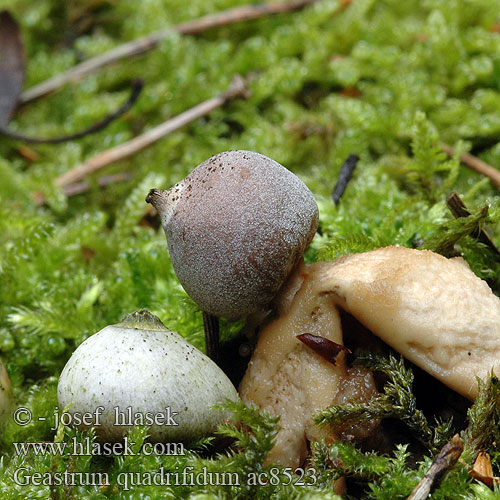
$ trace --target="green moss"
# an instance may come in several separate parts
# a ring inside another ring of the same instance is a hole
[[[370,354],[358,357],[357,361],[374,372],[382,372],[389,378],[384,387],[383,392],[372,399],[367,403],[346,403],[329,407],[323,410],[313,418],[316,423],[321,426],[329,424],[335,428],[344,423],[357,423],[377,419],[391,418],[400,420],[405,424],[410,432],[414,434],[415,438],[423,444],[432,452],[437,452],[451,437],[450,431],[452,423],[438,423],[432,430],[423,412],[417,408],[416,400],[412,390],[414,377],[412,371],[405,367],[402,359],[397,360],[391,356],[386,359],[376,355]]]
[[[168,257],[164,235],[141,221],[148,189],[169,187],[210,156],[226,149],[254,149],[286,165],[304,180],[318,199],[322,235],[317,235],[305,258],[309,260],[325,260],[386,245],[427,246],[444,253],[462,253],[474,271],[500,295],[500,267],[496,255],[470,236],[479,225],[485,225],[495,242],[500,245],[498,191],[480,176],[439,152],[438,140],[469,151],[496,166],[500,165],[500,35],[492,28],[498,20],[498,5],[490,0],[355,0],[340,13],[337,0],[322,0],[304,10],[223,27],[194,38],[173,32],[153,51],[106,68],[19,110],[10,126],[36,137],[71,133],[94,122],[126,99],[130,80],[141,76],[146,85],[137,105],[103,131],[67,144],[31,146],[39,158],[32,163],[20,154],[17,142],[0,137],[0,353],[10,374],[18,403],[32,409],[34,416],[50,415],[56,405],[56,382],[62,368],[76,346],[93,333],[144,307],[199,348],[203,348],[203,327],[200,312],[179,285]],[[22,27],[27,59],[27,87],[126,41],[170,25],[247,2],[224,0],[150,0],[143,2],[95,0],[68,2],[61,0],[4,0],[2,7],[11,9]],[[47,487],[23,488],[12,483],[12,472],[25,463],[41,472],[63,469],[112,472],[113,482],[120,471],[183,467],[190,463],[220,471],[229,466],[260,470],[275,425],[239,409],[234,410],[250,424],[249,434],[232,436],[242,442],[239,451],[204,462],[203,452],[190,451],[187,457],[139,457],[102,460],[65,457],[55,464],[46,456],[13,457],[12,442],[55,439],[47,422],[37,420],[23,428],[10,422],[3,432],[0,488],[2,499],[50,498]],[[128,172],[131,180],[100,190],[93,175],[90,193],[68,199],[51,183],[56,177],[82,161],[149,128],[224,90],[234,73],[252,74],[250,99],[236,101],[164,139],[135,156],[107,168],[105,173]],[[346,466],[336,471],[326,464],[331,449],[318,454],[319,489],[267,485],[260,489],[182,488],[135,487],[130,492],[87,486],[59,493],[59,498],[110,499],[167,498],[248,498],[325,498],[333,494],[329,477],[357,470],[365,459],[347,445],[338,445],[335,453],[347,456]],[[392,458],[368,458],[367,494],[372,498],[403,498],[423,473],[430,456],[415,467],[400,448]],[[472,483],[463,469],[457,468],[434,494],[436,498],[498,498],[498,494]],[[329,198],[342,163],[352,152],[362,158],[338,207]],[[455,221],[445,206],[448,191],[457,190],[472,212],[471,218]],[[498,473],[499,454],[491,440],[478,441],[482,429],[476,426],[469,440],[471,449],[486,445]],[[48,205],[36,206],[32,192],[42,191]],[[223,337],[233,334],[239,325],[223,324]],[[67,430],[65,439],[86,437]]]

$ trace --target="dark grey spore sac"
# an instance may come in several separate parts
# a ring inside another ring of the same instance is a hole
[[[236,319],[247,316],[269,303],[282,285],[290,272],[301,258],[314,236],[318,223],[318,209],[313,194],[297,176],[275,161],[261,154],[249,151],[229,151],[215,155],[195,168],[186,178],[166,191],[153,189],[146,198],[159,212],[166,235],[170,254],[178,278],[186,291],[202,310],[215,316]]]

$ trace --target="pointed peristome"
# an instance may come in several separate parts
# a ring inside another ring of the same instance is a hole
[[[132,313],[128,314],[116,325],[125,328],[131,328],[147,330],[168,330],[159,318],[151,313],[146,309],[142,309]]]
[[[179,194],[182,190],[182,181],[173,186],[170,190],[151,189],[146,199],[146,202],[151,204],[158,212],[160,216],[162,224],[164,228],[168,225],[180,198]]]
[[[156,189],[151,189],[147,196],[145,200],[146,202],[151,204],[157,209],[158,209],[158,205],[160,201],[161,197],[162,190]]]

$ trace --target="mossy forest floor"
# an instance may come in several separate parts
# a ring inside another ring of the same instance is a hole
[[[173,32],[151,53],[121,61],[18,110],[9,127],[29,135],[45,137],[67,134],[92,124],[126,100],[131,79],[143,78],[145,89],[132,109],[101,132],[59,145],[25,145],[0,135],[0,354],[10,375],[17,402],[33,410],[34,423],[24,427],[8,422],[1,435],[0,492],[1,499],[136,499],[335,498],[330,479],[339,475],[350,476],[356,497],[383,499],[406,498],[425,472],[436,450],[411,456],[403,444],[388,456],[364,455],[349,444],[317,448],[317,480],[314,486],[286,485],[285,476],[261,486],[159,486],[144,484],[126,489],[118,484],[119,473],[183,469],[248,472],[263,471],[262,463],[276,427],[273,422],[239,406],[235,411],[249,426],[245,432],[226,426],[225,432],[237,438],[240,447],[214,456],[207,441],[182,456],[91,457],[47,454],[14,456],[13,442],[54,441],[50,420],[38,422],[37,417],[52,414],[57,404],[56,388],[59,374],[74,349],[91,334],[141,308],[147,308],[199,348],[203,349],[202,315],[178,283],[168,257],[165,238],[154,219],[145,217],[145,197],[151,187],[165,188],[177,182],[208,157],[228,149],[249,149],[270,156],[300,176],[316,196],[320,210],[321,235],[317,234],[305,257],[311,262],[388,245],[430,248],[447,255],[462,254],[475,272],[500,295],[500,265],[493,252],[468,234],[484,224],[500,245],[498,190],[487,180],[440,151],[439,141],[472,153],[500,169],[500,1],[494,0],[354,0],[341,11],[337,0],[321,0],[303,10],[230,25],[195,36],[182,36]],[[2,0],[2,7],[10,10],[21,26],[26,52],[26,88],[124,42],[181,22],[246,2],[226,0]],[[68,198],[53,184],[55,178],[78,164],[225,90],[234,74],[250,76],[251,98],[236,100],[176,132],[147,149],[90,177],[89,193]],[[490,453],[498,476],[498,455],[492,437],[498,428],[497,389],[491,383],[483,402],[470,417],[476,425],[469,443],[471,452],[480,445]],[[12,475],[22,466],[41,473],[70,471],[109,473],[110,485],[18,485]],[[500,498],[500,494],[472,479],[460,464],[448,474],[432,498],[449,499]],[[331,193],[342,164],[351,153],[361,156],[355,174],[338,206],[332,204]],[[444,201],[451,190],[460,193],[473,217],[455,221]],[[97,177],[124,171],[131,179],[99,189]],[[91,435],[65,429],[56,440],[83,440]],[[33,193],[42,192],[47,204],[37,206]],[[223,336],[231,335],[238,326],[224,323]],[[145,429],[135,429],[134,438],[140,445]],[[477,415],[488,415],[483,428]]]

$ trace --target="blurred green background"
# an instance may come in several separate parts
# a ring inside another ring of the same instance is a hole
[[[56,403],[57,376],[76,346],[91,334],[140,308],[146,307],[195,345],[203,350],[202,316],[177,282],[169,260],[165,238],[154,217],[145,217],[145,198],[150,188],[165,188],[177,182],[208,157],[228,149],[250,149],[269,156],[299,175],[318,199],[321,229],[306,256],[308,260],[331,259],[340,255],[393,244],[432,248],[446,254],[463,254],[475,272],[500,294],[499,265],[494,254],[467,234],[446,207],[445,196],[452,190],[459,192],[473,213],[489,205],[489,218],[478,216],[479,224],[487,223],[495,242],[500,244],[498,190],[487,180],[442,153],[437,144],[441,140],[463,151],[469,150],[493,166],[500,167],[500,2],[489,0],[354,0],[343,9],[336,0],[321,0],[305,9],[210,30],[196,36],[182,36],[174,31],[150,53],[120,61],[19,109],[9,127],[35,137],[65,135],[91,125],[126,100],[131,80],[142,77],[146,86],[132,109],[101,132],[60,145],[27,145],[0,135],[0,354],[10,374],[17,399],[41,414],[51,412]],[[1,8],[9,9],[20,25],[26,54],[25,89],[124,42],[197,17],[239,5],[245,1],[163,0],[2,0]],[[91,189],[87,194],[67,198],[53,183],[55,178],[88,158],[133,137],[225,90],[236,72],[249,78],[250,99],[236,100],[168,136],[151,147],[90,177]],[[351,152],[362,158],[339,206],[334,206],[330,196],[341,166]],[[46,424],[38,422],[25,428],[9,426],[2,437],[7,455],[13,440],[54,439]],[[10,480],[6,457],[0,487],[5,498],[21,498]],[[101,175],[128,172],[131,179],[100,189],[96,181]],[[231,335],[238,327],[223,323],[223,336]],[[33,193],[42,192],[47,204],[37,206]],[[32,490],[30,498],[43,498],[48,489]],[[148,496],[119,496],[115,498],[159,498],[152,489]]]

